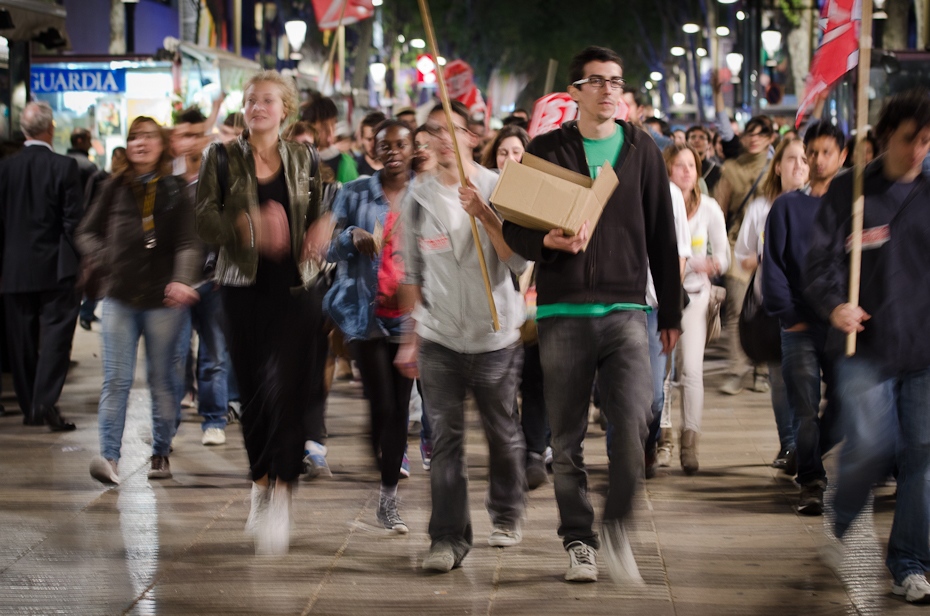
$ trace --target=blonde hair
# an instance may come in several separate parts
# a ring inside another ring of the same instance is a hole
[[[287,118],[297,113],[299,96],[293,79],[287,78],[283,76],[276,70],[266,70],[255,74],[244,84],[243,91],[243,105],[245,105],[247,94],[250,88],[260,83],[271,83],[277,86]]]
[[[776,167],[780,164],[784,157],[785,152],[791,143],[798,143],[803,148],[803,144],[799,139],[793,138],[785,138],[779,144],[776,149],[773,157],[769,163],[768,170],[762,184],[762,194],[766,201],[771,203],[783,193],[783,185],[781,176],[776,171]]]

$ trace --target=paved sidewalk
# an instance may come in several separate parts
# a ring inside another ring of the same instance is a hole
[[[602,561],[599,583],[573,586],[561,579],[569,561],[556,534],[557,515],[551,483],[531,492],[523,543],[508,549],[490,548],[485,541],[492,527],[483,506],[488,455],[474,412],[470,415],[468,453],[475,546],[460,568],[441,576],[423,574],[419,568],[428,548],[429,482],[419,463],[417,438],[409,440],[413,476],[399,484],[400,512],[412,531],[406,536],[387,536],[367,530],[356,522],[375,523],[378,479],[366,440],[367,409],[358,384],[338,383],[331,397],[327,418],[332,479],[302,483],[295,497],[291,553],[279,559],[257,557],[243,530],[248,511],[247,462],[238,425],[229,427],[226,446],[202,447],[197,417],[187,410],[174,445],[171,481],[147,481],[146,472],[151,439],[142,367],[133,394],[120,465],[121,487],[107,489],[88,475],[88,462],[97,451],[96,404],[101,378],[98,332],[77,331],[73,368],[60,407],[79,429],[59,435],[23,426],[15,415],[0,419],[0,614],[431,614],[527,614],[757,615],[912,614],[920,610],[890,597],[890,582],[873,546],[864,574],[867,580],[878,575],[878,590],[863,594],[861,585],[848,593],[815,554],[823,541],[822,518],[805,518],[794,513],[797,491],[793,484],[768,466],[778,445],[768,395],[747,392],[733,398],[716,393],[722,360],[707,360],[707,391],[699,474],[687,478],[676,464],[645,484],[633,522],[633,547],[647,586],[639,590],[612,584]],[[593,427],[586,446],[593,499],[599,512],[607,479],[603,432]],[[882,546],[890,526],[894,488],[878,490],[875,519]],[[7,410],[15,410],[7,374],[4,399]],[[868,604],[857,613],[851,601]]]

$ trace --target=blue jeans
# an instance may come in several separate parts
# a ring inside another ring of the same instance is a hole
[[[797,427],[796,439],[798,472],[797,481],[802,486],[818,482],[826,482],[826,475],[822,461],[820,426],[821,381],[827,384],[826,394],[829,407],[835,405],[832,363],[824,351],[828,326],[811,325],[806,331],[782,331],[782,371],[789,403],[794,414]]]
[[[615,429],[610,448],[609,483],[603,520],[620,520],[630,515],[634,495],[644,474],[644,446],[652,416],[653,388],[646,317],[641,311],[614,312],[600,318],[549,318],[540,320],[538,325],[545,394],[552,436],[554,488],[561,521],[558,531],[565,547],[575,541],[581,541],[597,549],[600,545],[594,528],[594,512],[587,495],[587,474],[583,453],[591,388],[596,374],[602,401],[601,409]]]
[[[418,361],[425,403],[424,411],[432,428],[433,452],[430,475],[432,507],[429,529],[432,546],[443,542],[451,547],[458,563],[467,553],[474,542],[468,503],[468,472],[464,447],[466,425],[464,404],[466,391],[470,389],[474,397],[488,444],[488,492],[486,503],[493,524],[513,528],[520,524],[524,513],[526,488],[525,469],[526,448],[513,405],[523,357],[522,342],[497,351],[474,354],[458,353],[442,345],[423,340]]]
[[[101,453],[106,459],[119,460],[128,399],[134,376],[139,336],[145,337],[147,377],[152,401],[153,455],[168,455],[171,442],[176,431],[176,420],[180,405],[180,373],[175,364],[178,337],[185,315],[185,311],[172,308],[136,309],[110,297],[102,301],[102,351],[104,379],[98,410]]]
[[[912,372],[890,373],[873,360],[859,355],[841,359],[837,366],[837,388],[842,410],[841,420],[846,439],[840,455],[835,506],[835,535],[841,538],[864,505],[873,485],[887,477],[896,462],[898,467],[896,507],[888,547],[886,563],[897,584],[913,573],[923,574],[930,566],[930,432],[930,368]]]
[[[781,451],[796,448],[797,422],[788,399],[787,388],[783,377],[781,363],[774,361],[768,363],[769,373],[770,394]]]
[[[186,361],[186,354],[190,344],[192,328],[199,333],[199,343],[196,368],[198,400],[198,412],[203,419],[202,429],[215,428],[225,429],[227,423],[228,389],[230,362],[224,331],[222,302],[219,290],[213,282],[207,282],[196,288],[200,296],[200,301],[190,308],[190,317],[185,324],[179,340],[179,353],[184,352],[179,367],[183,372]]]

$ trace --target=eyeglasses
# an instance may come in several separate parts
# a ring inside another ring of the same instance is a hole
[[[593,75],[586,78],[573,82],[571,85],[577,88],[585,84],[590,84],[593,88],[598,89],[604,88],[605,84],[609,84],[614,89],[622,89],[626,81],[620,77],[605,78],[605,77],[597,75]]]

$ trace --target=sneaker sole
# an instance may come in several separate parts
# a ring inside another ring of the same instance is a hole
[[[592,583],[597,582],[598,577],[598,573],[596,569],[591,570],[587,569],[582,570],[571,570],[565,574],[565,580],[574,583]]]
[[[90,473],[92,478],[102,483],[114,485],[119,485],[120,483],[119,477],[112,474],[112,469],[105,470],[96,468],[92,465],[90,469]]]
[[[821,516],[823,513],[823,506],[821,503],[820,505],[812,504],[813,505],[800,506],[797,508],[797,512],[802,515],[814,517],[817,516]]]
[[[488,542],[489,546],[494,547],[501,547],[499,548],[511,547],[520,544],[523,538],[513,539],[498,539],[489,537]]]

